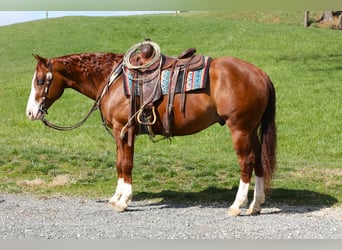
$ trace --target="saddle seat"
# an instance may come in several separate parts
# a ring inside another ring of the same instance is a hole
[[[202,55],[195,55],[197,49],[193,48],[189,48],[182,53],[176,58],[165,56],[165,61],[162,66],[162,70],[165,70],[175,68],[180,68],[190,70],[194,70],[202,68],[204,63],[204,59]]]
[[[139,69],[137,70],[141,75],[145,75],[150,74],[159,68],[159,69],[164,70],[172,70],[177,68],[189,70],[194,70],[201,69],[204,64],[204,59],[202,55],[195,55],[197,49],[193,48],[189,48],[183,52],[176,58],[164,55],[161,55],[161,66],[159,61],[158,61],[152,65],[146,68]],[[143,65],[148,63],[152,58],[145,58],[143,53],[132,58],[131,61],[133,65]]]

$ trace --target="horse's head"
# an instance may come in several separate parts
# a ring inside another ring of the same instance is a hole
[[[29,119],[33,120],[42,119],[47,112],[48,108],[52,105],[54,101],[58,99],[62,94],[64,90],[62,86],[62,80],[55,70],[53,66],[53,59],[48,59],[41,57],[37,55],[34,55],[38,63],[33,77],[31,90],[29,98],[27,105],[26,114]]]

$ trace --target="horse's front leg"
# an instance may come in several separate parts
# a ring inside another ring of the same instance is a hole
[[[127,136],[123,139],[119,137],[120,131],[118,129],[113,131],[115,135],[117,151],[116,164],[118,175],[118,180],[116,189],[115,193],[111,199],[110,198],[109,203],[116,211],[122,212],[126,210],[132,198],[132,171],[133,167],[134,145],[134,141],[130,147],[127,142]]]

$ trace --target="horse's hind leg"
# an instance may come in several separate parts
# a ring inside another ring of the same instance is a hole
[[[229,216],[238,216],[241,212],[240,208],[244,207],[248,201],[248,195],[249,187],[253,170],[260,160],[258,157],[260,157],[260,145],[258,141],[256,131],[245,132],[243,131],[231,129],[233,145],[237,155],[240,167],[240,181],[239,186],[234,203],[230,206],[229,211]],[[254,208],[253,206],[252,211],[255,212]]]
[[[247,212],[247,214],[256,214],[260,213],[261,209],[261,204],[263,204],[265,200],[265,191],[263,175],[263,170],[261,160],[261,146],[259,140],[255,134],[253,142],[254,142],[253,147],[253,149],[255,153],[255,162],[254,166],[255,178],[254,197],[252,202],[251,203]]]
[[[263,204],[265,200],[264,181],[262,177],[257,176],[256,175],[255,180],[254,197],[252,203],[251,203],[247,212],[247,214],[256,214],[260,213],[261,209],[261,204]]]

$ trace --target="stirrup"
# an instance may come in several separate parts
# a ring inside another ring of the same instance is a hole
[[[153,120],[154,121],[150,122],[141,121],[141,120],[140,116],[141,117],[144,110],[145,109],[140,109],[137,115],[137,120],[139,124],[143,125],[150,126],[154,125],[157,119],[155,111],[155,106],[152,106],[152,108]]]

